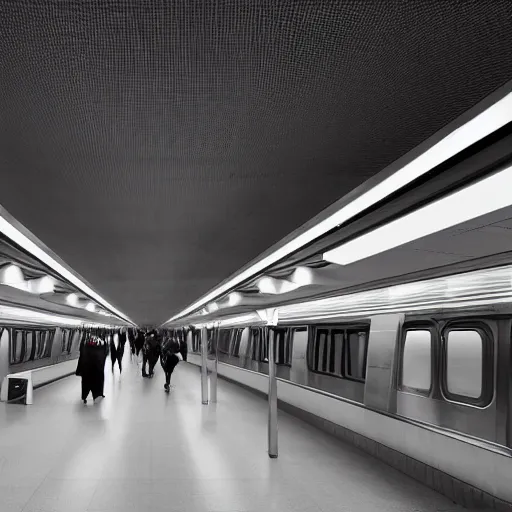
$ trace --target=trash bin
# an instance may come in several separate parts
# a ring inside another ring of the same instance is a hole
[[[8,403],[14,403],[26,405],[32,404],[33,396],[33,391],[31,375],[13,374],[5,377],[2,385],[1,394],[0,399]]]

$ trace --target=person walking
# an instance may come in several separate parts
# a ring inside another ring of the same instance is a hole
[[[162,343],[161,350],[161,365],[165,374],[165,381],[164,388],[167,393],[170,391],[170,382],[173,371],[177,365],[183,358],[180,351],[180,343],[170,337],[166,337]]]
[[[91,393],[94,401],[100,398],[104,398],[104,371],[107,354],[107,346],[104,340],[96,336],[88,336],[84,341],[80,348],[80,354],[76,371],[76,375],[82,377],[82,391],[81,396],[84,404],[86,404],[89,393]]]

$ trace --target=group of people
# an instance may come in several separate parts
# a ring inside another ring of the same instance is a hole
[[[105,331],[85,331],[80,344],[80,354],[76,371],[76,375],[82,377],[82,399],[85,405],[90,392],[94,401],[104,398],[104,368],[107,357],[110,352],[113,373],[117,361],[120,373],[122,370],[122,363],[126,341],[129,342],[132,358],[139,358],[142,351],[142,377],[153,377],[155,368],[159,358],[165,374],[164,390],[170,392],[170,378],[179,361],[187,359],[187,346],[185,341],[176,339],[168,334],[160,333],[156,330],[149,330],[145,332],[141,330],[121,329],[117,333],[117,346],[114,339],[114,333]]]

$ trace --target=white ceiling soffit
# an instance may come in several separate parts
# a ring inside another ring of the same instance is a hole
[[[512,184],[512,165],[492,175],[436,201],[337,247],[327,252],[323,256],[325,261],[341,265],[347,265],[403,245],[408,243],[494,212],[512,205],[512,196],[510,192]]]
[[[510,91],[511,83],[479,104],[414,150],[389,166],[374,179],[370,180],[334,205],[337,209],[328,208],[329,216],[325,217],[321,214],[310,223],[295,232],[273,251],[268,252],[179,313],[171,318],[168,323],[191,313],[266,269],[271,265],[342,224],[413,181],[480,140],[512,121],[512,95]]]
[[[89,284],[75,272],[71,269],[56,255],[38,239],[7,212],[4,208],[0,206],[0,232],[30,254],[59,274],[64,279],[73,285],[117,316],[130,324],[135,325],[129,318],[104,299],[96,292],[92,288]]]
[[[67,327],[82,327],[86,326],[95,327],[112,327],[111,324],[98,323],[88,320],[36,311],[19,307],[15,307],[0,305],[0,316],[3,322],[11,322],[16,323],[18,322],[42,325],[53,325]]]
[[[512,265],[493,269],[482,270],[456,275],[361,292],[348,295],[310,301],[278,307],[280,322],[288,322],[324,320],[340,317],[362,317],[386,313],[423,311],[428,310],[483,306],[505,303],[512,303]]]

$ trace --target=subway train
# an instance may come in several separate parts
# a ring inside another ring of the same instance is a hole
[[[265,394],[268,388],[268,336],[273,336],[278,383],[278,399],[284,409],[356,445],[467,507],[485,509],[512,510],[512,449],[512,368],[511,353],[512,317],[512,265],[497,268],[483,270],[279,307],[277,325],[268,328],[256,312],[248,312],[238,317],[211,319],[203,325],[175,326],[171,334],[188,342],[188,363],[201,365],[201,327],[208,327],[208,365],[217,357],[219,376]]]
[[[118,336],[118,329],[101,329],[86,327],[64,327],[41,323],[34,323],[18,322],[1,318],[0,323],[0,385],[6,375],[42,369],[46,369],[44,373],[34,372],[39,375],[33,378],[35,388],[61,378],[71,375],[75,372],[81,341],[89,334],[99,335],[107,341]]]

